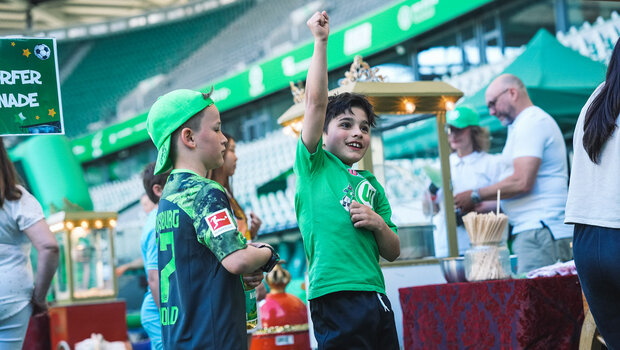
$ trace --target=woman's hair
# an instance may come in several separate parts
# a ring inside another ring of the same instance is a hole
[[[490,146],[490,133],[488,129],[477,126],[470,126],[470,134],[474,151],[482,152],[483,151],[485,152],[489,150]]]
[[[592,162],[598,164],[603,146],[612,135],[617,127],[616,120],[620,112],[620,38],[615,45],[609,64],[606,76],[606,80],[599,93],[593,100],[586,112],[584,126],[583,146]]]
[[[0,207],[3,206],[5,200],[16,200],[20,199],[22,194],[17,185],[19,183],[17,174],[13,164],[8,155],[1,137],[0,138]]]
[[[232,190],[230,184],[230,180],[224,172],[224,164],[218,168],[210,170],[207,175],[207,179],[208,178],[217,182],[221,184],[225,188],[232,194]],[[227,153],[229,150],[230,141],[234,141],[234,138],[230,135],[224,132],[223,133],[227,140],[225,147]]]

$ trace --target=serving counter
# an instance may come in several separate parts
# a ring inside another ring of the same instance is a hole
[[[400,288],[399,293],[403,316],[403,344],[405,349],[460,349],[473,348],[496,349],[578,349],[580,333],[584,318],[580,284],[577,275],[529,279],[513,279],[465,283],[443,284]]]

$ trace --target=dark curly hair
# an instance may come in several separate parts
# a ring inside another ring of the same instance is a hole
[[[328,125],[334,117],[346,112],[352,113],[352,108],[357,107],[363,110],[367,114],[369,125],[373,128],[376,124],[376,118],[379,118],[374,112],[373,106],[364,95],[353,93],[348,93],[348,92],[328,97],[328,102],[323,130],[327,134]]]

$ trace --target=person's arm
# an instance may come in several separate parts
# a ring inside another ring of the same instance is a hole
[[[268,262],[272,254],[271,250],[266,247],[262,248],[257,248],[254,243],[249,243],[246,248],[237,250],[225,257],[221,262],[225,269],[231,273],[239,275],[246,274],[250,274],[258,270]]]
[[[324,10],[322,13],[317,12],[306,22],[314,38],[314,49],[310,65],[307,76],[305,95],[305,114],[302,127],[301,138],[307,150],[311,153],[315,152],[323,132],[323,128],[328,100],[327,50],[327,44],[329,33],[329,17]]]
[[[116,276],[119,277],[123,275],[126,271],[132,270],[136,270],[144,268],[144,263],[142,258],[140,257],[128,263],[118,266],[115,270]]]
[[[159,279],[159,271],[157,270],[149,270],[151,269],[147,270],[147,276],[148,286],[152,294],[152,296],[158,308],[160,307],[160,299],[159,292],[160,288]]]
[[[380,215],[375,212],[369,207],[353,200],[350,207],[350,216],[354,227],[366,229],[373,232],[377,243],[380,255],[388,261],[394,261],[400,254],[400,244],[399,237],[389,227]]]
[[[492,185],[479,189],[479,193],[481,200],[491,200],[496,198],[498,189],[501,190],[501,199],[511,198],[519,195],[529,193],[532,189],[535,183],[537,175],[542,159],[540,157],[521,157],[513,159],[513,174],[501,181]],[[473,210],[474,204],[471,199],[472,190],[468,190],[460,193],[455,196],[455,206],[466,212]]]
[[[45,220],[43,218],[23,231],[32,243],[37,252],[37,270],[35,280],[35,284],[32,297],[33,309],[33,315],[41,314],[47,311],[46,295],[59,263],[59,247],[54,235],[50,230]]]

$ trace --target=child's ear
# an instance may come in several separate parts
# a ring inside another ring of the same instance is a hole
[[[186,146],[190,148],[194,148],[195,146],[194,133],[192,129],[187,127],[182,129],[179,136],[181,140],[182,143]]]

